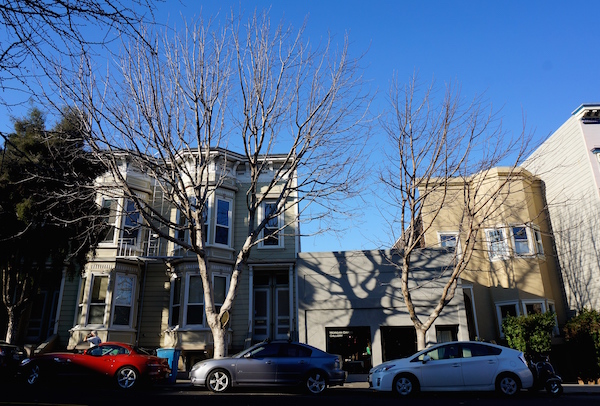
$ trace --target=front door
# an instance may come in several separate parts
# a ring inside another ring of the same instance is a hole
[[[289,285],[287,272],[270,272],[264,273],[257,271],[254,277],[254,302],[253,340],[258,341],[269,339],[275,340],[280,339],[287,339],[291,330],[290,322]]]

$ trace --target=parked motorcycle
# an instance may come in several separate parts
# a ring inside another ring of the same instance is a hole
[[[545,356],[536,361],[530,360],[529,367],[534,377],[534,383],[533,390],[540,390],[545,389],[551,396],[559,396],[563,393],[562,378],[558,375],[556,373],[547,356]]]

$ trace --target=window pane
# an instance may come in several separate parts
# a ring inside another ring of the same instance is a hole
[[[542,303],[528,303],[530,304],[526,304],[526,308],[527,312],[528,315],[533,314],[541,314],[542,312]]]
[[[105,214],[104,221],[108,226],[102,239],[102,241],[107,242],[112,242],[114,239],[114,234],[116,218],[116,200],[109,199],[105,199],[102,203],[102,207]]]
[[[200,276],[192,276],[189,278],[188,297],[188,303],[203,303],[203,299],[204,295],[202,283]]]
[[[217,224],[220,225],[228,227],[229,225],[229,202],[227,201],[222,200],[218,200],[217,215]]]
[[[104,319],[105,307],[104,305],[98,306],[100,305],[92,305],[89,307],[88,324],[103,324]]]
[[[226,228],[217,226],[216,228],[215,239],[215,243],[226,245],[228,245],[228,229]]]
[[[129,276],[118,275],[115,290],[115,305],[131,306],[132,302],[133,286],[134,278]]]
[[[527,233],[525,227],[512,227],[515,246],[515,251],[517,255],[522,255],[530,253]]]
[[[115,306],[114,311],[114,319],[113,324],[118,325],[129,325],[130,314],[131,312],[131,307],[129,306]]]
[[[181,278],[176,278],[173,282],[172,281],[173,285],[172,305],[176,305],[180,304],[181,286]]]
[[[487,230],[486,232],[488,240],[490,244],[490,252],[489,254],[492,259],[506,256],[507,252],[507,245],[504,237],[504,233],[502,229],[496,229],[492,230]]]
[[[214,297],[215,305],[221,305],[223,304],[225,300],[226,290],[226,277],[216,276],[214,278]]]
[[[91,303],[105,303],[108,285],[108,277],[104,276],[94,276],[93,281],[93,285],[91,299]]]
[[[187,312],[187,317],[186,324],[197,325],[202,325],[203,323],[204,308],[203,305],[188,305]]]

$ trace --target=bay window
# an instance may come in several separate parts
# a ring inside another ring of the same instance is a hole
[[[517,226],[511,228],[514,250],[515,254],[519,256],[524,255],[530,255],[532,252],[530,243],[529,239],[529,235],[528,228],[524,226]]]
[[[181,287],[181,279],[182,278],[178,277],[171,280],[171,308],[169,322],[169,326],[173,327],[179,325],[180,321]]]
[[[262,232],[262,240],[259,247],[283,247],[283,237],[280,232],[283,223],[282,214],[276,214],[277,208],[277,204],[274,202],[265,202],[261,205],[260,216],[261,222],[262,219],[269,218]]]

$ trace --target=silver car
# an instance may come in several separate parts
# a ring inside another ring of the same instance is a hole
[[[479,342],[451,342],[435,345],[406,358],[389,361],[372,368],[367,376],[370,387],[379,391],[393,391],[402,396],[408,396],[418,391],[486,391],[496,390],[503,395],[510,396],[517,394],[521,388],[530,388],[533,384],[533,377],[522,352],[501,346]]]
[[[318,394],[324,391],[327,386],[343,385],[346,379],[347,372],[342,370],[339,357],[305,344],[281,341],[259,343],[229,358],[203,360],[195,364],[190,373],[191,384],[198,386],[205,386],[213,392],[223,392],[234,386],[265,386],[278,385],[282,386],[303,385],[308,392]]]

